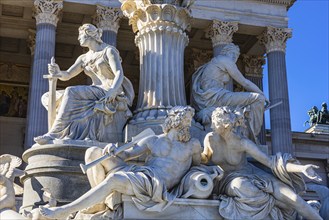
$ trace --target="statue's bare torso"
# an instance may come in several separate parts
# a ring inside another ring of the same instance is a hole
[[[177,141],[173,141],[168,138],[164,136],[161,136],[155,140],[153,144],[149,145],[150,154],[146,161],[145,166],[152,167],[157,174],[164,182],[167,188],[170,189],[180,181],[183,175],[187,172],[190,167],[192,163],[192,156],[197,149],[201,149],[200,144],[196,139],[192,139],[186,143]]]
[[[229,146],[226,141],[217,134],[213,133],[209,133],[205,139],[205,146],[212,152],[209,161],[214,164],[216,164],[222,167],[226,174],[232,171],[240,170],[247,165],[246,155],[245,151],[241,145],[241,139],[236,135],[230,139]]]

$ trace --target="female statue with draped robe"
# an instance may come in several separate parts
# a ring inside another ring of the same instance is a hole
[[[122,140],[114,140],[116,136],[121,136],[123,127],[131,113],[128,106],[131,105],[134,97],[134,91],[131,83],[124,75],[118,50],[114,47],[106,44],[101,40],[102,30],[90,24],[85,24],[79,28],[79,39],[80,45],[89,49],[88,52],[78,57],[74,64],[66,71],[61,71],[58,65],[54,63],[48,65],[50,75],[58,76],[60,80],[66,81],[77,75],[83,71],[92,79],[92,85],[75,86],[67,87],[62,95],[55,120],[50,130],[45,134],[34,139],[39,144],[44,144],[51,143],[54,139],[93,140],[103,142],[116,142]]]

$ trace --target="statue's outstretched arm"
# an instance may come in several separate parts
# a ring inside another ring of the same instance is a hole
[[[322,181],[322,178],[313,170],[318,168],[320,167],[312,164],[303,165],[291,163],[287,163],[286,166],[287,172],[303,173],[304,175],[310,179],[317,181]]]
[[[249,140],[249,139],[244,138],[242,139],[241,140],[241,145],[244,151],[249,154],[255,159],[259,162],[266,166],[270,168],[272,168],[272,162],[270,157],[269,157],[264,153],[260,150],[259,149],[256,144]]]
[[[126,161],[136,158],[144,154],[150,150],[150,148],[153,144],[157,138],[156,136],[150,136],[152,137],[147,137],[138,142],[135,146],[129,149],[124,151],[118,155],[121,158]]]
[[[82,57],[86,55],[80,55],[82,56],[78,57],[74,64],[67,70],[65,71],[61,71],[58,65],[59,64],[53,63],[48,64],[48,70],[51,75],[59,75],[60,77],[59,79],[63,81],[66,81],[74,77],[83,71],[82,64]]]
[[[252,82],[244,77],[237,67],[235,63],[231,61],[227,61],[229,62],[225,62],[225,66],[229,74],[236,82],[242,86],[248,91],[254,92],[262,94],[264,93]]]
[[[209,163],[213,153],[213,151],[210,145],[209,140],[209,134],[207,134],[204,140],[204,149],[202,153],[201,154],[201,163],[206,164],[208,164]]]

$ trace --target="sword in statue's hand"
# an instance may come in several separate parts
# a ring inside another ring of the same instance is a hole
[[[49,75],[43,75],[43,79],[44,78],[48,79],[49,83],[49,90],[48,109],[48,130],[50,130],[52,126],[56,116],[56,91],[57,79],[61,77],[59,75],[55,75],[49,72]],[[51,64],[49,65],[55,65],[55,59],[53,56],[51,59]]]
[[[265,111],[278,106],[282,104],[284,102],[280,101],[274,104],[271,104],[267,106],[265,106]]]

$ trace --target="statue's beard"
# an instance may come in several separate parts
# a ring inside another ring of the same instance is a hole
[[[188,142],[191,138],[190,131],[190,127],[181,127],[183,128],[178,128],[177,131],[177,137],[178,141],[183,142]]]

